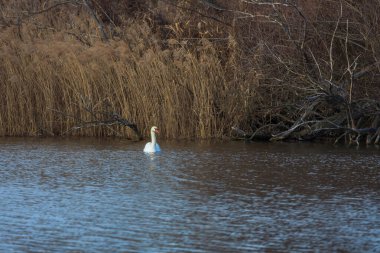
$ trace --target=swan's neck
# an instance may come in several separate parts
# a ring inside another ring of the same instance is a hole
[[[156,143],[156,137],[155,132],[151,132],[151,142],[154,147]]]

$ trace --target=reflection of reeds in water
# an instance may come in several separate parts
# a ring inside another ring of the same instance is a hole
[[[219,137],[229,131],[231,125],[244,120],[244,108],[250,108],[248,89],[244,83],[237,85],[227,85],[224,76],[224,70],[213,47],[205,41],[199,45],[198,55],[182,48],[172,48],[168,50],[159,49],[146,32],[141,31],[134,40],[95,44],[91,47],[72,42],[36,41],[32,43],[18,41],[10,46],[5,45],[5,40],[0,42],[0,52],[2,60],[0,64],[0,99],[1,103],[0,120],[0,135],[61,135],[78,123],[78,118],[84,121],[92,121],[91,115],[83,109],[85,102],[97,110],[103,110],[104,101],[108,101],[109,107],[124,117],[136,123],[145,135],[152,125],[158,125],[162,131],[161,138],[182,138],[196,137],[200,138]],[[115,134],[110,128],[90,128],[69,132],[72,135],[105,136]],[[120,127],[116,130],[126,136],[131,136],[131,131]]]

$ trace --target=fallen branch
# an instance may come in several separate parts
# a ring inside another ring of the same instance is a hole
[[[109,127],[111,126],[118,125],[126,126],[132,129],[141,141],[142,137],[141,134],[140,134],[136,125],[126,119],[122,118],[117,114],[115,113],[114,112],[111,119],[104,120],[100,120],[87,122],[83,122],[79,125],[77,125],[62,134],[66,134],[74,130],[78,130],[86,128],[107,126],[112,131],[120,135],[117,131]]]
[[[85,121],[77,116],[70,115],[58,110],[48,108],[51,110],[59,113],[65,117],[72,118],[79,123],[74,126],[65,132],[61,135],[65,135],[72,131],[96,127],[106,127],[121,137],[121,134],[111,127],[116,125],[129,127],[135,133],[139,140],[143,139],[138,129],[136,124],[122,117],[117,113],[111,110],[110,106],[107,100],[103,101],[103,105],[105,106],[105,110],[99,111],[94,110],[94,106],[82,97],[81,96],[82,101],[82,105],[81,109],[84,110],[92,116],[93,120],[89,121]]]

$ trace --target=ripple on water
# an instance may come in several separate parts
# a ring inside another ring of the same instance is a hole
[[[0,251],[52,252],[59,251],[122,252],[242,252],[261,251],[332,252],[336,251],[363,252],[380,252],[379,181],[380,155],[376,149],[365,149],[331,148],[326,145],[271,144],[217,143],[161,143],[164,152],[147,156],[141,150],[141,143],[130,143],[121,141],[40,139],[36,140],[5,139],[0,142]]]

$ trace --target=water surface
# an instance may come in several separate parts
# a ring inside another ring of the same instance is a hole
[[[160,142],[163,152],[152,155],[142,153],[144,142],[136,143],[114,139],[61,139],[1,138],[0,146],[0,252],[380,252],[380,151],[375,147],[353,148],[323,144],[217,142]]]

